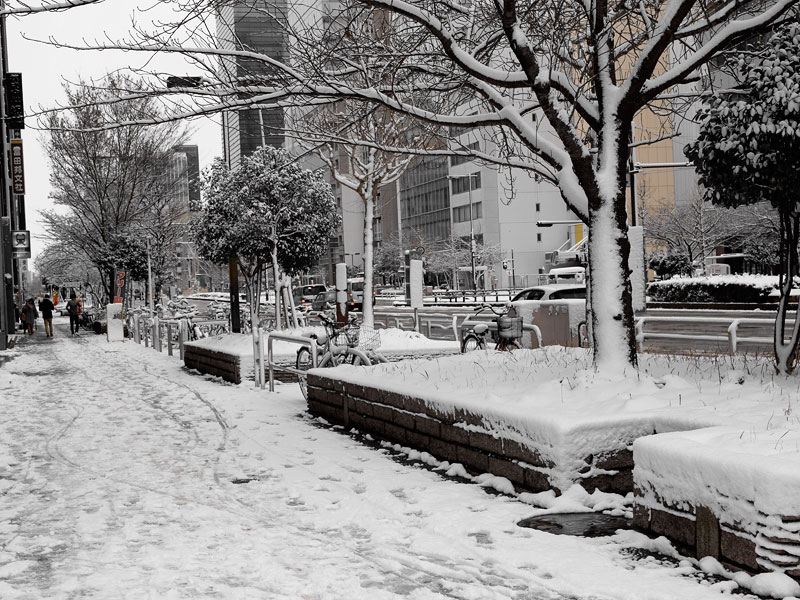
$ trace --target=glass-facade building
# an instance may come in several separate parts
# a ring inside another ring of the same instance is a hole
[[[289,60],[287,29],[285,23],[287,10],[286,0],[247,0],[221,4],[217,17],[217,35],[220,48],[256,52],[284,62]],[[251,108],[240,110],[223,112],[223,149],[229,165],[236,166],[241,156],[247,156],[261,146],[281,147],[284,143],[284,118],[282,110]],[[269,82],[271,74],[267,65],[260,60],[238,57],[234,59],[224,57],[221,62],[223,76],[232,82]]]
[[[399,193],[401,225],[404,236],[412,239],[419,238],[427,244],[434,246],[444,241],[450,236],[451,230],[450,199],[448,172],[448,157],[424,156],[415,159],[399,182]]]

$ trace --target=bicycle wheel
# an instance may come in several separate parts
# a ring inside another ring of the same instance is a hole
[[[509,340],[501,340],[496,346],[496,350],[503,351],[511,351],[521,349],[522,347],[518,340],[514,339]]]
[[[312,367],[312,361],[311,354],[308,348],[302,347],[297,351],[296,368],[302,371],[306,371]],[[298,374],[298,382],[303,395],[306,400],[308,399],[307,380],[305,374]]]
[[[462,347],[461,349],[462,353],[470,352],[478,349],[482,349],[485,347],[485,343],[484,338],[472,333],[468,333],[465,337],[462,343]]]

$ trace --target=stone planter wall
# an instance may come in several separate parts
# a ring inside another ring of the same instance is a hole
[[[240,356],[236,355],[212,350],[202,347],[185,344],[184,363],[187,368],[196,369],[202,373],[217,376],[227,381],[238,384],[242,381]]]
[[[800,477],[792,465],[791,456],[763,454],[763,448],[786,439],[791,447],[796,441],[780,430],[762,432],[750,441],[743,436],[740,429],[731,427],[716,427],[691,431],[667,433],[637,440],[633,447],[637,463],[634,472],[635,486],[634,525],[646,533],[666,536],[685,554],[699,558],[711,556],[730,569],[757,572],[781,571],[800,581],[800,486]]]
[[[636,503],[634,507],[634,526],[648,534],[665,536],[685,554],[699,558],[711,555],[729,569],[762,572],[780,570],[800,581],[800,536],[797,532],[800,527],[800,516],[777,516],[777,520],[786,527],[785,532],[771,535],[760,534],[754,535],[732,524],[721,524],[716,515],[706,507],[690,505],[681,507],[664,504],[660,509]],[[636,490],[637,497],[642,497],[642,490]]]
[[[542,491],[556,488],[551,484],[550,473],[557,466],[523,441],[507,439],[488,430],[481,415],[460,408],[450,412],[428,405],[421,399],[377,388],[348,383],[317,373],[308,374],[308,408],[310,413],[347,428],[355,428],[376,438],[396,443],[429,453],[439,460],[460,463],[473,472],[479,474],[487,472],[507,478],[519,490]],[[632,491],[632,477],[633,459],[630,450],[622,449],[618,452],[596,457],[586,457],[583,472],[587,475],[578,481],[589,491],[596,489],[623,494]],[[608,472],[590,475],[600,469]]]

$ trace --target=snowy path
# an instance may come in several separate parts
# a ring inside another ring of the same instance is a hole
[[[625,536],[610,540],[584,540],[521,529],[514,524],[535,510],[514,500],[487,494],[477,486],[448,481],[425,469],[396,462],[383,451],[371,449],[302,415],[304,405],[296,385],[282,385],[276,395],[214,382],[184,371],[179,360],[130,343],[110,345],[100,336],[68,337],[63,322],[57,321],[57,338],[28,340],[8,354],[14,359],[0,364],[0,590],[0,598],[95,599],[306,598],[310,599],[455,598],[463,599],[718,598],[720,591],[691,578],[692,567],[665,567],[657,561],[633,561],[622,552]]]

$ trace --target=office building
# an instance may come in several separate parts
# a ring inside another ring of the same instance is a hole
[[[256,52],[281,61],[289,61],[287,29],[285,25],[287,14],[287,3],[283,0],[248,0],[244,2],[225,3],[219,8],[217,16],[217,37],[221,48]],[[242,156],[250,155],[259,146],[281,147],[284,143],[284,118],[281,109],[250,108],[242,110],[222,112],[223,151],[229,165],[236,166]],[[256,59],[237,58],[222,58],[221,63],[222,76],[229,81],[242,83],[270,81],[270,71],[264,63]]]

